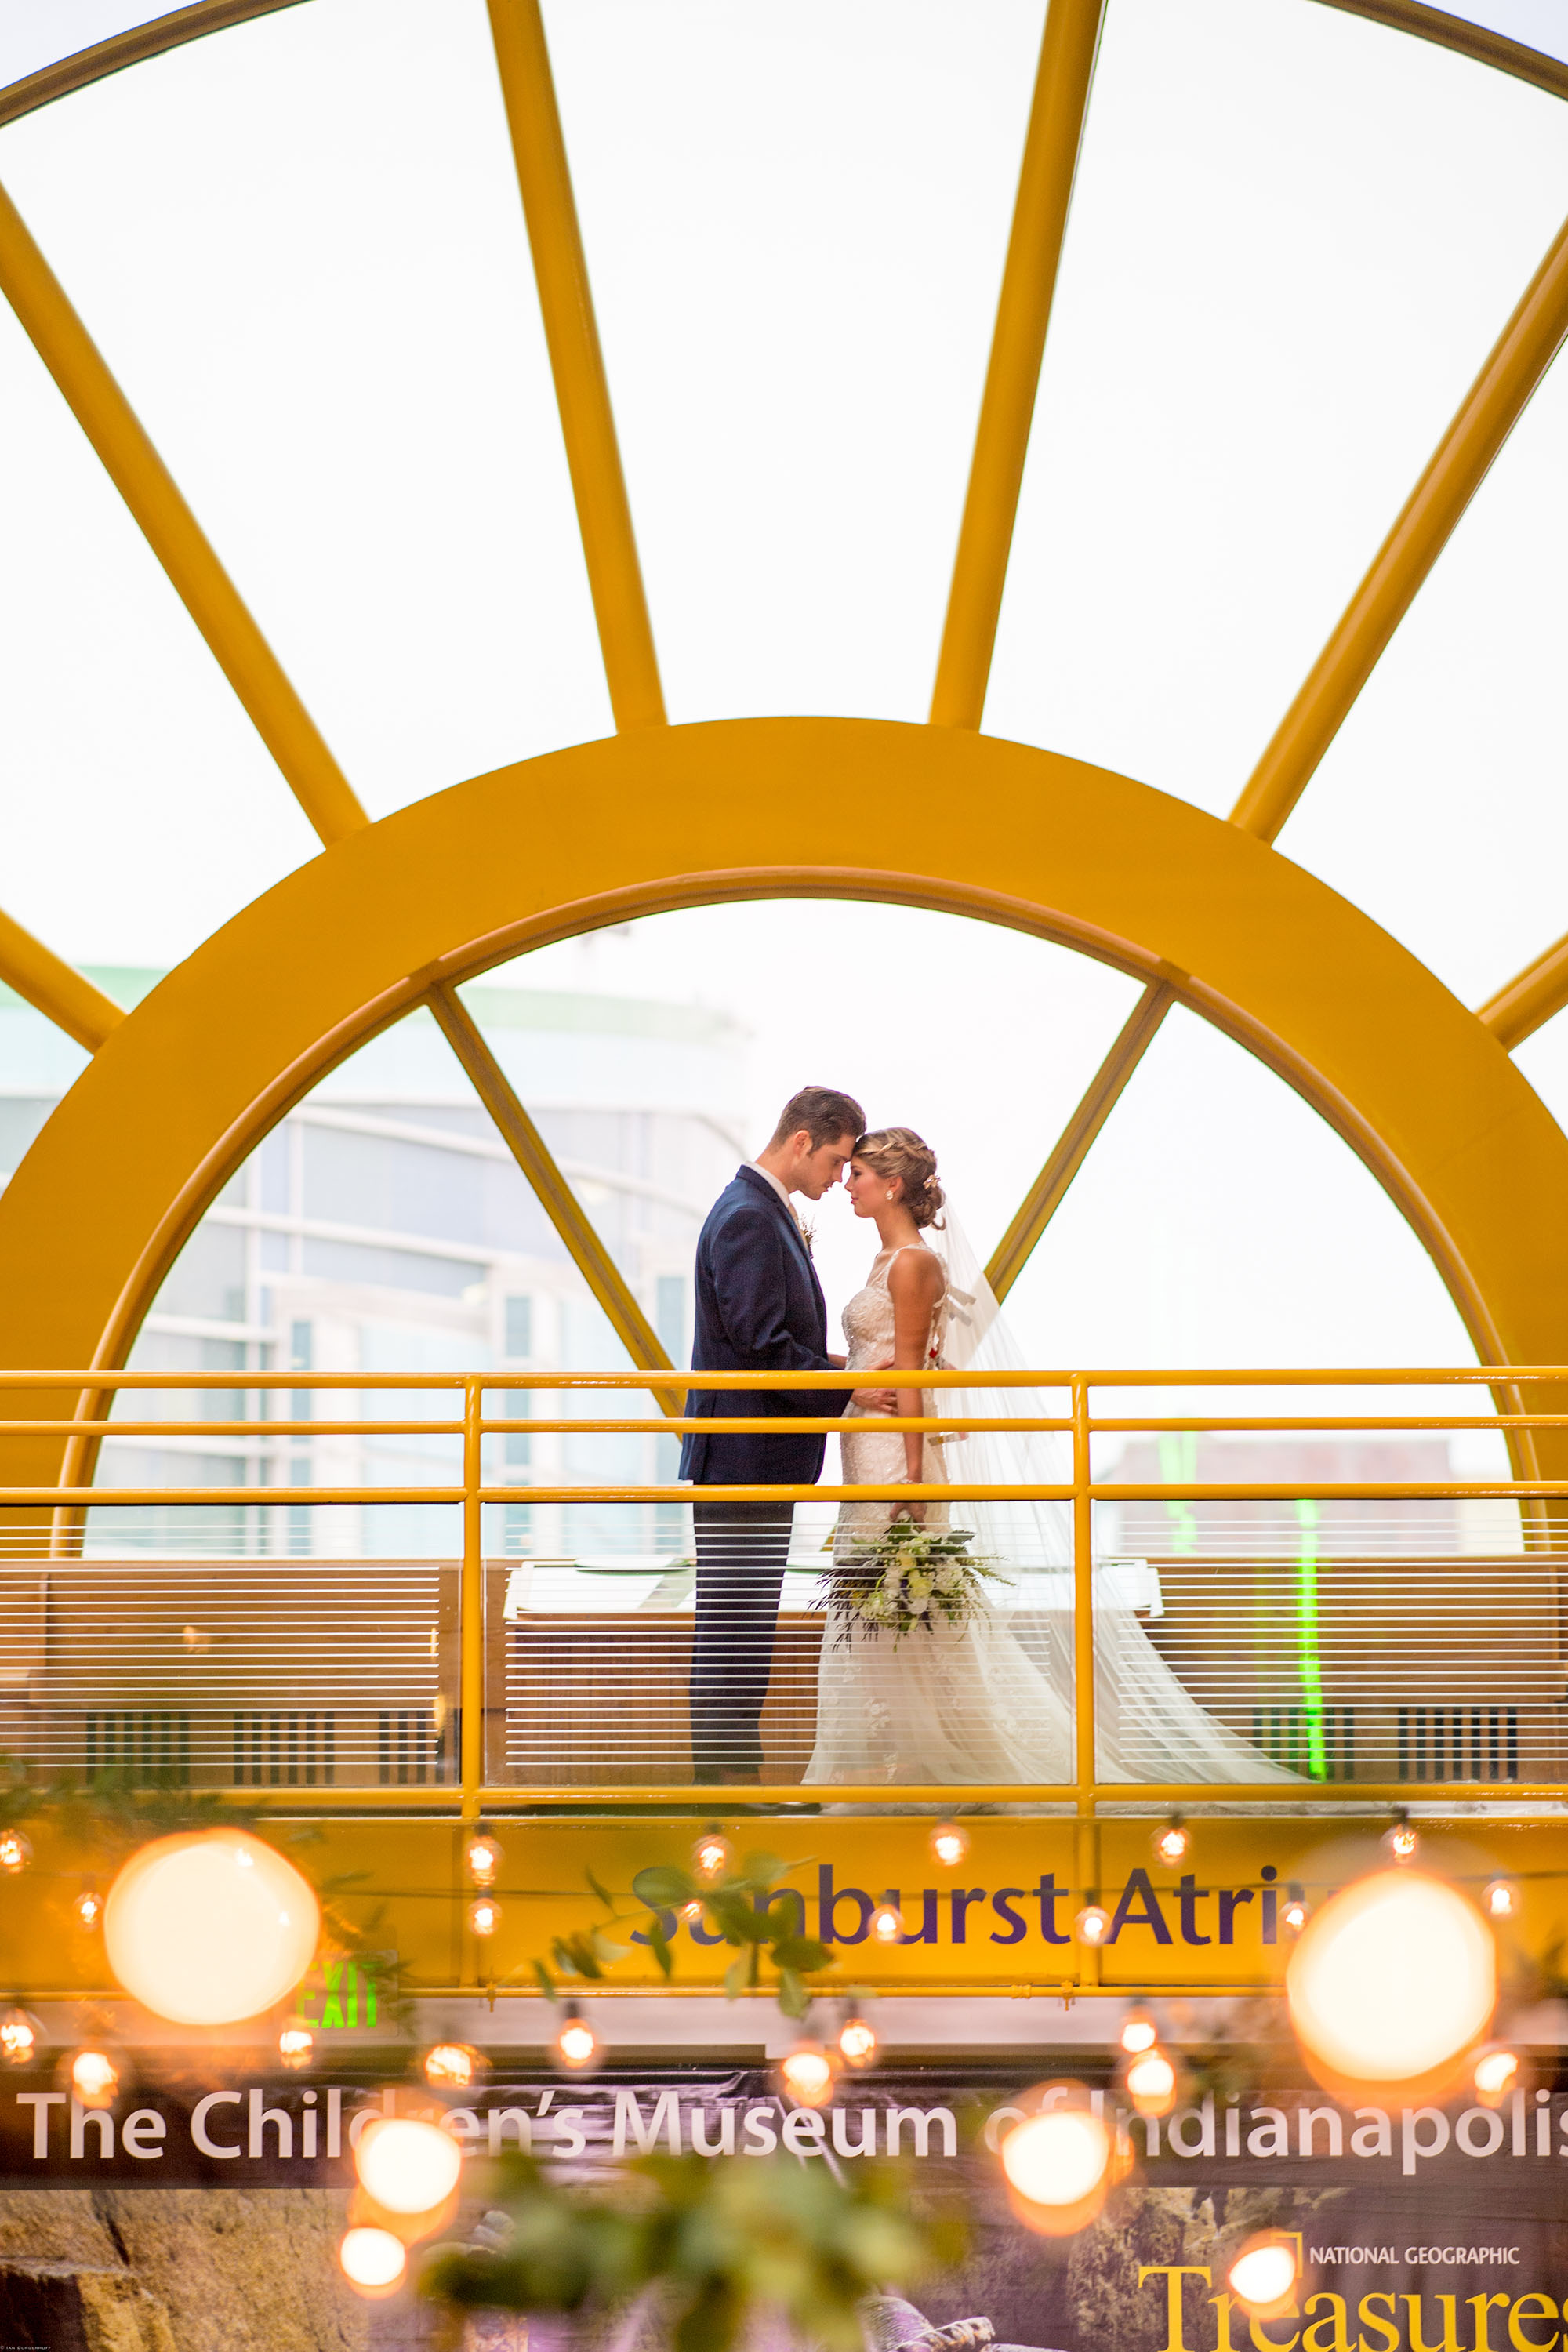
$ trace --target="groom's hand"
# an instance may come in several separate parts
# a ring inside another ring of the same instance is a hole
[[[893,1415],[898,1412],[898,1391],[890,1389],[865,1389],[853,1391],[851,1402],[864,1412]],[[874,1369],[888,1369],[893,1360],[889,1358]]]

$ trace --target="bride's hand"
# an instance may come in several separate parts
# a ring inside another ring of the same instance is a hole
[[[924,1499],[915,1499],[901,1506],[901,1515],[916,1524],[922,1524],[929,1507]]]

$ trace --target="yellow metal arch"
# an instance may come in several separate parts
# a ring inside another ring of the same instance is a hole
[[[894,900],[999,922],[1069,945],[1159,983],[1259,1055],[1321,1112],[1366,1161],[1423,1238],[1486,1361],[1539,1363],[1568,1358],[1568,1141],[1491,1033],[1397,941],[1334,891],[1237,827],[1128,779],[1048,752],[963,731],[843,719],[769,719],[638,731],[499,770],[410,806],[333,845],[233,919],[119,1024],[40,1134],[0,1203],[0,1360],[9,1368],[121,1363],[154,1292],[205,1208],[264,1132],[334,1064],[429,993],[534,946],[637,914],[757,896],[796,895]],[[963,812],[924,871],[889,865],[884,812],[912,803]],[[19,1437],[5,1451],[11,1478],[52,1477],[58,1448]],[[37,1412],[38,1400],[14,1392],[10,1412]],[[844,1033],[850,1056],[856,1030],[850,993]],[[866,1003],[887,975],[866,970]]]

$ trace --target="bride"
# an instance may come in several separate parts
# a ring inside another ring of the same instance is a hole
[[[1070,1514],[1063,1504],[1005,1502],[958,1507],[978,1558],[1008,1580],[1031,1570],[1050,1572],[1056,1603],[1026,1612],[983,1594],[968,1613],[895,1635],[835,1609],[823,1636],[816,1742],[805,1783],[1062,1783],[1073,1779]],[[848,1370],[909,1372],[952,1362],[985,1370],[1020,1369],[999,1318],[998,1303],[945,1207],[933,1152],[910,1129],[889,1128],[859,1138],[844,1180],[856,1214],[876,1223],[880,1244],[866,1284],[843,1310]],[[1295,1779],[1201,1708],[1153,1648],[1137,1618],[1095,1577],[1096,1720],[1100,1780],[1269,1781]],[[957,1484],[1064,1484],[1060,1441],[1049,1433],[1003,1431],[947,1439],[878,1429],[886,1391],[858,1391],[849,1402],[840,1439],[844,1485]],[[843,1503],[832,1543],[836,1565],[856,1560],[900,1517],[938,1538],[953,1532],[949,1506],[914,1500]],[[943,1391],[939,1410],[954,1417],[1049,1417],[1049,1404],[1034,1391]],[[897,1390],[898,1415],[919,1418],[930,1409],[919,1387]],[[962,1470],[942,1459],[952,1445],[964,1448]]]

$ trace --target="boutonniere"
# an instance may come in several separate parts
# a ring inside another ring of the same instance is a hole
[[[808,1256],[814,1257],[815,1225],[809,1223],[796,1211],[795,1220],[799,1233],[807,1251]]]

